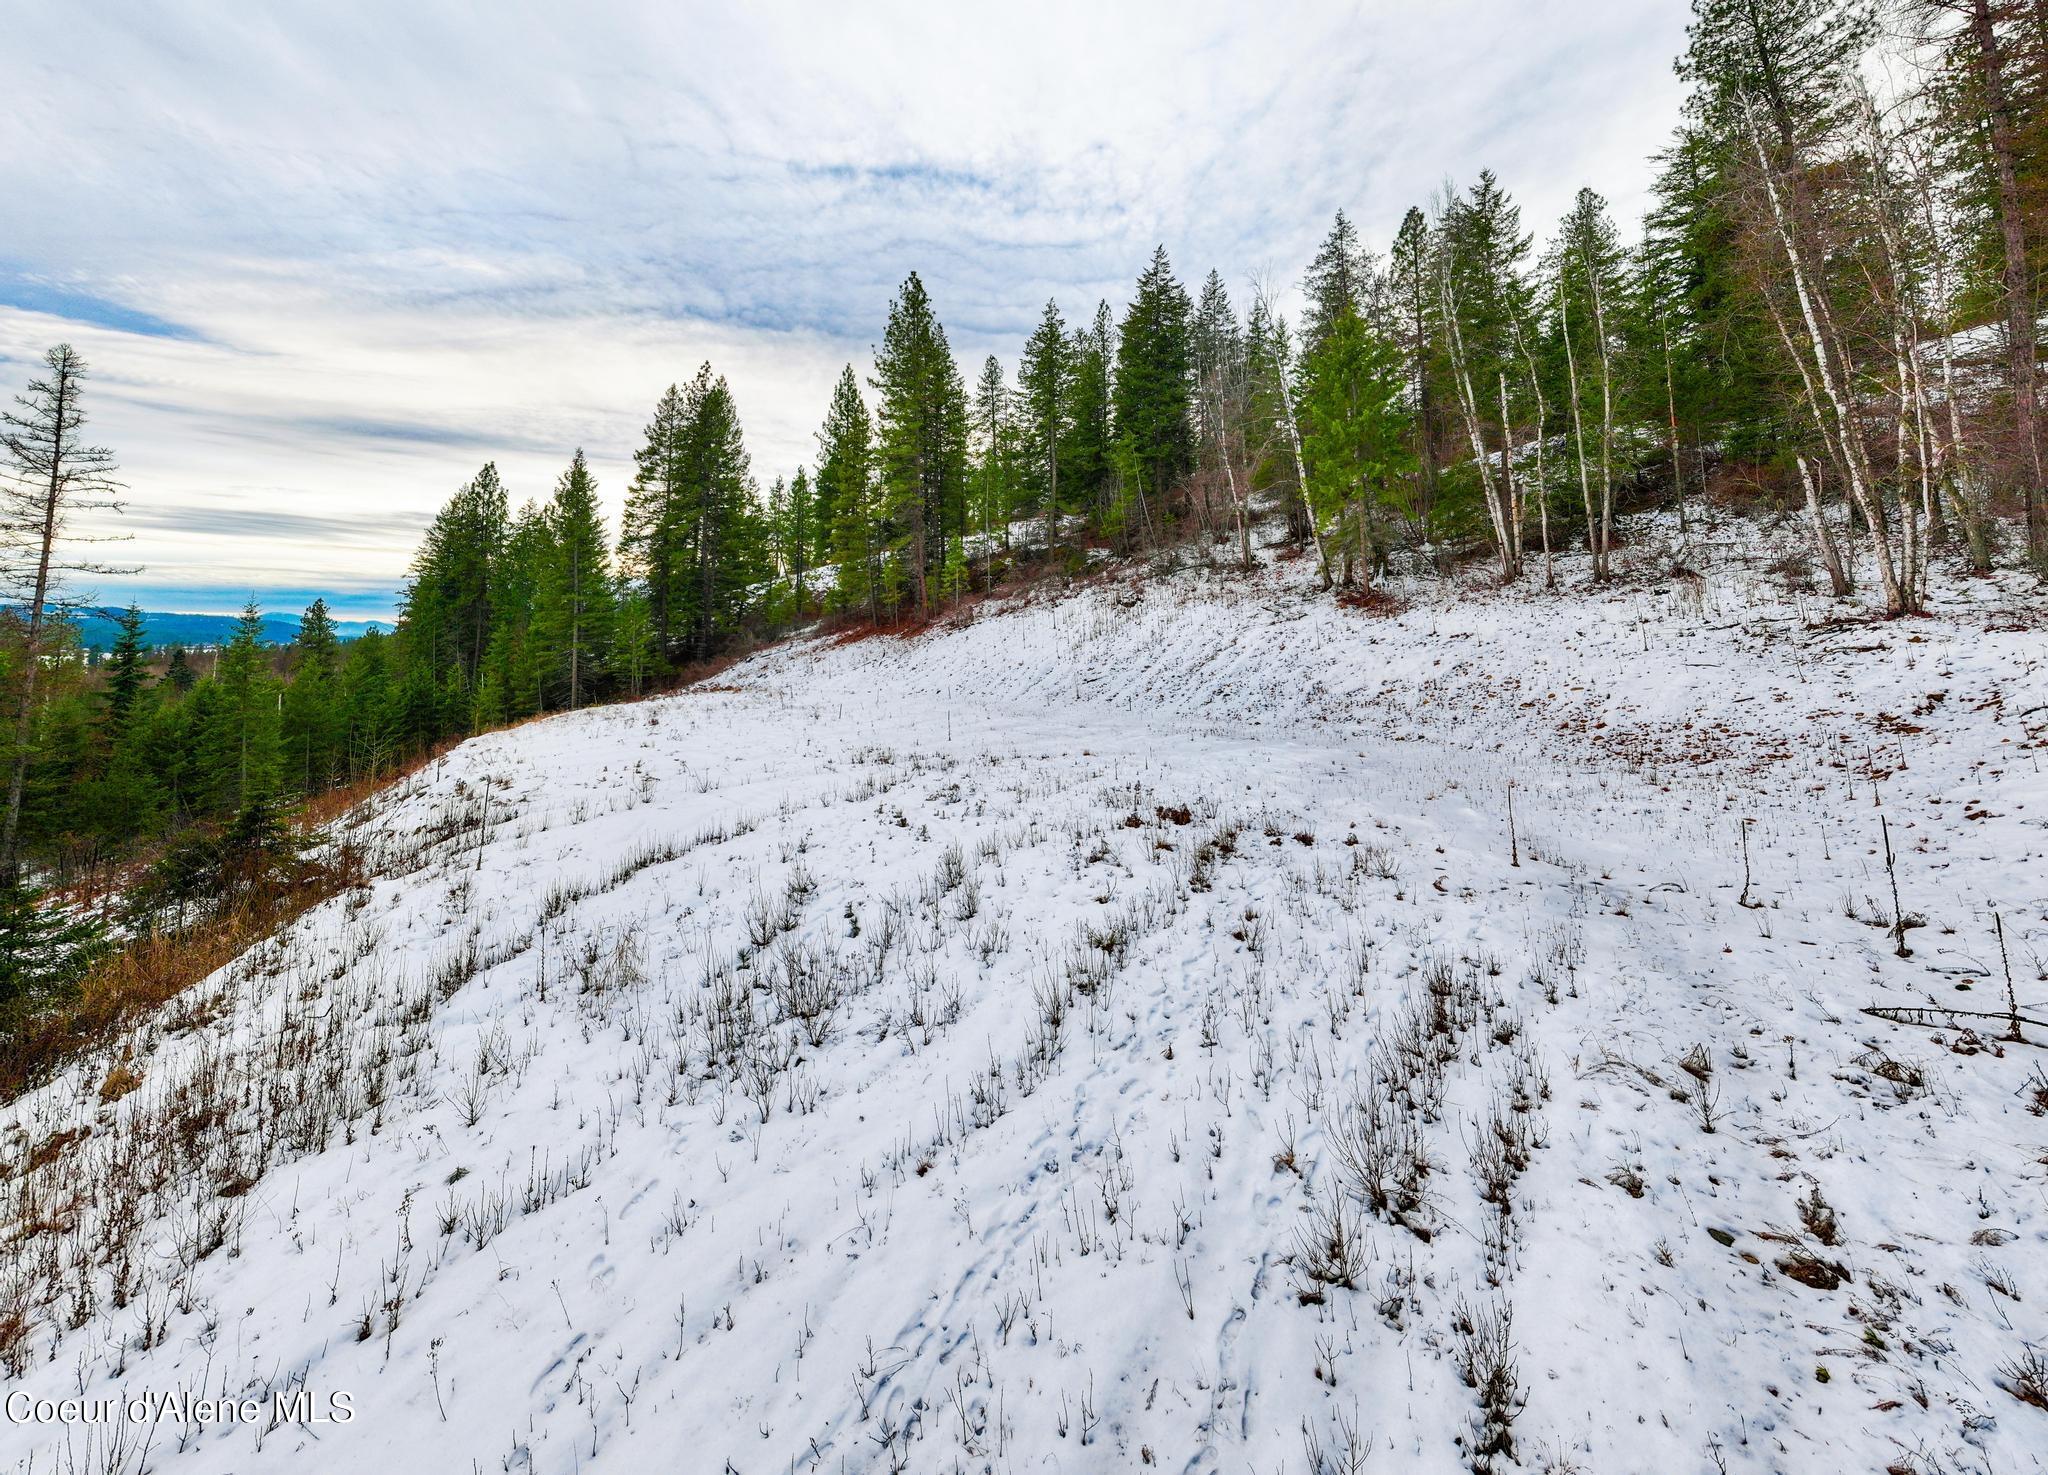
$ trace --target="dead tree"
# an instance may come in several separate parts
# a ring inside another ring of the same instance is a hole
[[[31,380],[25,393],[16,396],[16,409],[0,413],[0,447],[6,463],[0,469],[0,551],[11,596],[19,605],[23,628],[19,675],[12,701],[6,806],[0,825],[0,875],[11,876],[17,868],[20,809],[30,757],[37,688],[50,634],[64,614],[64,575],[82,572],[115,572],[102,566],[67,560],[66,549],[91,538],[78,536],[71,525],[78,514],[118,507],[113,452],[80,440],[85,420],[80,396],[87,365],[69,344],[59,344],[45,355],[46,376]]]

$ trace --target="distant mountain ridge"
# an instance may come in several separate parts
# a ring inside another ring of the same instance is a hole
[[[182,646],[201,647],[225,644],[232,636],[239,617],[233,615],[142,611],[145,638],[152,647]],[[118,633],[116,621],[122,611],[119,607],[98,607],[79,611],[77,618],[83,646],[104,650],[112,648]],[[265,614],[262,618],[265,641],[286,645],[296,638],[300,622],[297,614]],[[374,629],[389,630],[388,622],[337,620],[333,621],[338,635],[342,640],[352,640]]]

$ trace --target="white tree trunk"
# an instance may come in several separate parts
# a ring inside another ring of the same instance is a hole
[[[1876,565],[1890,615],[1905,613],[1906,603],[1887,535],[1884,515],[1860,428],[1854,422],[1846,388],[1837,372],[1838,357],[1846,367],[1846,357],[1822,324],[1822,313],[1809,282],[1806,258],[1797,224],[1789,215],[1752,112],[1748,116],[1751,141],[1769,201],[1774,228],[1785,253],[1817,377],[1832,414],[1832,425],[1815,409],[1825,435],[1831,436],[1840,449],[1851,495],[1868,524]]]
[[[1816,485],[1805,455],[1795,457],[1804,491],[1810,530],[1814,539],[1817,557],[1828,574],[1832,591],[1836,598],[1847,597],[1852,588],[1831,531],[1826,524]]]
[[[1568,309],[1560,273],[1559,298],[1561,333],[1565,347],[1572,412],[1573,433],[1577,465],[1587,526],[1586,535],[1596,581],[1604,581],[1606,577],[1606,562],[1591,490],[1585,443],[1580,391],[1571,339]]]
[[[1496,540],[1504,578],[1511,579],[1518,573],[1513,543],[1501,500],[1495,486],[1490,459],[1484,449],[1476,400],[1468,369],[1460,325],[1457,316],[1455,295],[1450,285],[1447,264],[1439,262],[1439,290],[1447,326],[1454,380],[1458,390],[1460,407]]]

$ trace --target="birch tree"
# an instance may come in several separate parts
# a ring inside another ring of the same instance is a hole
[[[1463,197],[1446,190],[1440,200],[1436,258],[1438,298],[1450,371],[1504,580],[1520,575],[1520,547],[1504,433],[1502,475],[1496,476],[1485,442],[1484,425],[1493,412],[1479,398],[1482,392],[1491,400],[1497,385],[1514,367],[1512,328],[1525,289],[1519,267],[1529,248],[1529,238],[1520,232],[1519,213],[1488,170]]]
[[[1615,353],[1608,306],[1619,297],[1621,253],[1604,199],[1590,188],[1581,188],[1559,228],[1555,253],[1560,322],[1572,384],[1574,431],[1587,519],[1587,539],[1597,583],[1610,579],[1614,508],[1615,394]],[[1576,358],[1582,350],[1596,379],[1599,411],[1597,447],[1597,499],[1588,472]]]
[[[1220,274],[1212,270],[1205,282],[1197,307],[1192,336],[1192,360],[1196,383],[1197,461],[1209,481],[1221,476],[1229,504],[1241,567],[1251,567],[1250,518],[1244,466],[1244,420],[1246,412],[1246,345]]]

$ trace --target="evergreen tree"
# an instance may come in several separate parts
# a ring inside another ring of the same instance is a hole
[[[351,643],[342,673],[342,705],[348,771],[353,775],[373,780],[383,775],[398,745],[398,695],[391,652],[394,639],[374,629]]]
[[[1233,378],[1242,374],[1245,349],[1243,334],[1220,273],[1213,269],[1205,280],[1195,313],[1190,340],[1193,370],[1198,385],[1214,376]]]
[[[1529,290],[1521,272],[1531,241],[1520,229],[1520,212],[1490,171],[1484,171],[1466,194],[1446,199],[1437,233],[1437,275],[1449,370],[1484,511],[1505,578],[1513,578],[1521,572],[1521,504],[1510,453],[1512,408],[1505,402],[1523,374],[1518,333],[1530,317]],[[1488,452],[1488,439],[1498,447],[1497,466]]]
[[[182,695],[190,691],[198,678],[191,666],[186,649],[182,646],[172,646],[163,680],[175,693]]]
[[[117,505],[112,451],[82,443],[84,361],[69,344],[59,344],[45,355],[46,377],[32,379],[12,410],[0,410],[0,538],[9,548],[4,572],[18,606],[9,633],[13,638],[7,797],[0,823],[0,877],[13,875],[19,860],[19,824],[25,784],[34,756],[32,736],[37,714],[37,686],[68,624],[64,591],[65,574],[88,571],[91,566],[66,561],[70,527],[78,514]]]
[[[100,727],[100,750],[61,781],[76,794],[78,827],[95,835],[104,853],[119,855],[137,838],[156,833],[170,797],[153,768],[153,758],[159,747],[154,719],[161,704],[155,693],[144,686],[139,657],[133,672],[134,690],[125,702],[113,702],[125,673],[122,658],[116,657],[105,694],[109,699]],[[49,836],[62,842],[60,833]]]
[[[748,590],[768,569],[767,525],[754,506],[749,462],[729,385],[704,363],[685,389],[664,394],[637,459],[638,471],[627,502],[621,540],[622,564],[646,593],[658,651],[665,662],[707,658],[737,630]]]
[[[466,693],[476,681],[494,625],[494,568],[506,534],[507,497],[494,464],[486,464],[472,481],[460,489],[438,513],[421,543],[401,605],[400,628],[410,659],[426,668],[433,686],[450,677],[457,688]]]
[[[1718,132],[1741,133],[1745,109],[1759,109],[1778,148],[1790,149],[1839,121],[1848,103],[1842,85],[1869,47],[1876,34],[1876,6],[1868,0],[1693,0],[1686,51],[1677,64],[1679,75],[1693,87],[1686,104],[1689,114]]]
[[[1251,564],[1249,491],[1240,464],[1244,453],[1249,405],[1245,341],[1220,273],[1212,269],[1205,281],[1193,321],[1191,336],[1191,355],[1195,386],[1197,451],[1206,491],[1211,496],[1220,484],[1237,530],[1241,563],[1248,568]]]
[[[497,617],[486,659],[486,674],[479,687],[475,723],[480,727],[536,714],[547,709],[549,662],[539,626],[543,593],[552,557],[552,539],[544,509],[530,500],[513,516],[499,561]]]
[[[654,630],[647,597],[644,593],[627,589],[619,597],[614,629],[611,672],[613,680],[634,697],[638,697],[654,669],[656,648]]]
[[[546,540],[535,605],[538,642],[551,680],[560,684],[564,705],[573,710],[585,704],[598,688],[608,660],[614,600],[607,539],[597,501],[595,482],[580,447],[562,476],[543,515]]]
[[[1658,354],[1671,353],[1671,412],[1698,445],[1717,442],[1732,459],[1763,459],[1786,437],[1776,381],[1778,352],[1766,314],[1747,284],[1749,244],[1730,153],[1697,125],[1686,125],[1656,158],[1658,166],[1638,260],[1647,313],[1659,326]]]
[[[1396,501],[1399,482],[1413,470],[1414,454],[1399,348],[1371,328],[1355,309],[1341,309],[1318,346],[1304,356],[1298,409],[1303,425],[1303,454],[1308,470],[1308,501],[1328,541],[1344,551],[1344,560],[1360,583],[1367,583],[1383,563],[1387,544],[1381,526],[1383,510]]]
[[[12,1021],[74,990],[108,944],[102,929],[91,920],[68,915],[16,875],[0,879],[0,1021]]]
[[[1103,527],[1113,475],[1114,420],[1113,371],[1115,348],[1114,321],[1107,302],[1099,302],[1090,325],[1076,330],[1070,345],[1071,377],[1068,398],[1068,441],[1062,461],[1069,505],[1086,509],[1098,532]]]
[[[340,643],[330,610],[324,598],[317,597],[302,614],[299,631],[294,642],[294,670],[297,677],[310,675],[330,679],[337,674],[340,662]]]
[[[1483,171],[1467,193],[1448,202],[1441,231],[1444,266],[1451,279],[1460,335],[1473,381],[1490,389],[1498,375],[1513,369],[1517,355],[1514,344],[1515,323],[1528,317],[1532,298],[1522,274],[1532,241],[1520,228],[1520,210],[1489,171]]]
[[[1299,541],[1311,536],[1289,426],[1285,376],[1292,375],[1292,344],[1286,320],[1274,316],[1262,292],[1254,296],[1245,331],[1246,415],[1250,490],[1269,498],[1285,510],[1290,538]]]
[[[219,693],[206,728],[199,733],[202,793],[209,812],[237,813],[255,799],[271,797],[278,785],[282,764],[279,700],[276,686],[270,675],[261,614],[252,599],[238,620],[233,636],[221,654],[217,673],[210,685]]]
[[[116,619],[117,635],[109,657],[104,694],[109,732],[117,736],[124,729],[144,689],[144,659],[147,653],[142,613],[138,605],[132,603]]]
[[[964,383],[920,278],[913,272],[906,280],[890,310],[871,385],[877,392],[875,457],[891,560],[899,566],[911,605],[922,615],[933,609],[931,584],[941,568],[949,537],[957,536],[964,526],[968,418]]]
[[[680,388],[672,384],[659,400],[635,457],[636,473],[626,500],[619,549],[621,570],[645,591],[656,650],[664,656],[679,643],[684,624],[687,542],[682,530],[689,490],[688,440],[692,410]]]
[[[813,562],[813,551],[818,541],[815,491],[808,469],[800,466],[789,480],[782,541],[786,549],[786,571],[790,580],[792,599],[792,618],[798,621],[805,619],[811,602],[809,577]]]
[[[1186,292],[1173,275],[1162,245],[1140,278],[1120,328],[1114,397],[1116,433],[1129,441],[1130,467],[1136,478],[1135,497],[1160,496],[1174,488],[1193,464],[1191,325],[1192,306]]]
[[[1344,312],[1366,315],[1371,265],[1354,225],[1340,208],[1305,277],[1302,285],[1307,302],[1302,322],[1303,353],[1312,354],[1328,336]]]
[[[1060,457],[1068,439],[1072,368],[1071,345],[1056,302],[1048,300],[1037,327],[1025,343],[1019,369],[1019,441],[1026,489],[1043,520],[1046,551],[1050,555],[1057,544],[1057,522],[1060,511]]]
[[[830,509],[830,555],[836,565],[833,604],[840,610],[864,609],[872,620],[880,617],[882,531],[874,494],[873,429],[853,368],[848,364],[836,384],[825,420],[817,436],[819,451],[817,481],[819,506]]]
[[[1013,417],[1013,401],[999,360],[992,354],[986,358],[974,393],[971,455],[973,459],[973,522],[978,534],[986,581],[998,539],[1007,546],[1010,521],[1018,509],[1019,487],[1017,438]]]
[[[739,628],[748,589],[763,579],[768,565],[766,529],[754,506],[751,476],[737,410],[725,379],[712,377],[707,363],[692,384],[688,448],[690,478],[681,529],[690,548],[693,579],[689,602],[689,655],[698,660],[710,658]]]
[[[1864,381],[1882,374],[1886,358],[1899,366],[1895,391],[1906,404],[1916,398],[1902,342],[1919,313],[1895,272],[1906,266],[1888,232],[1896,223],[1893,189],[1869,186],[1886,165],[1872,153],[1885,147],[1881,124],[1864,125],[1867,94],[1855,70],[1875,31],[1870,7],[1827,0],[1697,0],[1680,73],[1693,85],[1686,107],[1746,183],[1762,259],[1773,263],[1753,284],[1794,373],[1812,423],[1863,522],[1889,614],[1904,614],[1920,607],[1922,567],[1915,533],[1921,508],[1900,497],[1901,542],[1895,551],[1886,499],[1885,450],[1859,410]]]
[[[1441,327],[1436,282],[1435,247],[1427,220],[1421,208],[1408,208],[1389,253],[1387,293],[1392,332],[1403,358],[1414,456],[1419,472],[1408,510],[1419,537],[1430,538],[1437,497],[1437,443],[1441,434],[1442,388],[1434,357]]]
[[[306,793],[314,793],[338,781],[343,774],[344,732],[339,677],[341,662],[340,644],[325,600],[318,598],[302,614],[299,632],[292,649],[292,677],[284,691],[281,724],[284,773]]]

